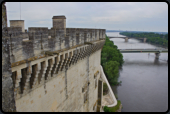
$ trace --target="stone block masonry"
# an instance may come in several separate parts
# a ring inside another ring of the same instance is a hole
[[[94,42],[93,46],[89,45],[83,45],[76,48],[71,49],[61,52],[57,55],[50,56],[32,61],[31,60],[29,64],[25,63],[11,68],[13,73],[12,77],[19,77],[14,80],[13,79],[15,88],[14,89],[16,104],[17,111],[93,111],[92,107],[97,99],[98,90],[95,84],[96,80],[100,79],[100,59],[99,57],[101,52],[101,48],[104,44],[104,40]],[[82,90],[89,82],[89,90],[88,94],[89,96],[87,100],[88,102],[84,102],[84,95],[88,91],[85,89],[83,93]],[[85,70],[89,67],[89,73]],[[31,107],[31,110],[28,108],[26,107]],[[85,104],[89,102],[89,105]],[[97,76],[95,75],[98,71]],[[94,80],[94,75],[96,76]],[[87,77],[89,78],[87,81]]]
[[[75,46],[82,45],[87,42],[94,42],[105,38],[105,30],[103,29],[92,29],[66,28],[66,37],[64,34],[64,29],[59,29],[51,28],[49,31],[48,28],[36,27],[30,27],[28,28],[29,32],[25,33],[21,32],[21,31],[20,27],[9,27],[6,29],[7,30],[2,32],[3,36],[8,38],[11,39],[10,42],[12,44],[11,47],[12,50],[10,50],[13,55],[13,60],[10,61],[13,63],[15,63],[20,61],[25,60],[32,57],[38,56],[42,54],[46,51],[58,51],[58,52],[62,50],[71,48]],[[29,40],[24,40],[24,39],[28,39]],[[10,35],[11,33],[11,37]],[[50,39],[49,37],[50,35]]]
[[[10,20],[10,27],[7,27],[7,21],[5,21],[6,13],[1,18],[3,18],[2,33],[2,100],[2,106],[4,111],[33,112],[54,112],[61,111],[59,112],[82,111],[96,111],[102,108],[99,103],[102,99],[101,94],[102,89],[101,87],[102,83],[100,75],[101,74],[100,67],[100,62],[101,50],[105,42],[105,29],[79,28],[66,28],[66,20],[65,16],[53,16],[53,26],[50,30],[46,27],[29,27],[27,32],[24,27],[24,21]],[[7,10],[3,9],[3,13]],[[98,84],[100,81],[100,87]]]
[[[10,27],[21,27],[22,28],[22,32],[25,32],[24,20],[10,20]]]
[[[16,107],[14,95],[13,86],[13,81],[11,77],[12,73],[11,67],[10,56],[10,39],[6,37],[2,36],[2,111],[7,112],[14,112],[16,111]],[[7,27],[7,18],[5,2],[3,3],[2,4],[2,30]]]

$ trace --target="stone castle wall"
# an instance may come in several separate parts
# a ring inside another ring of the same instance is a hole
[[[7,19],[6,8],[5,3],[6,2],[2,3],[2,29],[5,27],[7,27]]]
[[[44,27],[29,27],[28,30],[30,32],[21,32],[21,27],[8,27],[5,29],[7,30],[2,32],[2,35],[11,39],[11,54],[12,58],[11,59],[11,63],[14,63],[31,58],[32,57],[38,56],[45,53],[45,51],[57,51],[59,52],[61,50],[71,48],[78,45],[84,45],[84,43],[89,42],[94,42],[99,40],[99,38],[102,39],[106,38],[105,37],[105,30],[103,29],[92,29],[72,28],[66,28],[66,36],[64,33],[64,29],[57,29],[53,28],[49,29]]]
[[[2,102],[4,111],[62,111],[96,111],[98,106],[100,108],[102,107],[97,104],[101,104],[102,92],[99,88],[98,83],[100,79],[100,65],[101,49],[105,42],[105,29],[64,28],[60,28],[52,27],[50,30],[46,27],[29,27],[27,32],[23,32],[23,27],[16,26],[7,27],[7,21],[6,26],[2,25],[3,30],[2,31],[2,74],[2,85],[3,83],[2,92]],[[99,87],[102,88],[102,82]],[[100,96],[100,99],[97,97]]]
[[[16,110],[15,101],[13,87],[13,82],[11,76],[12,72],[10,58],[10,39],[6,37],[2,36],[2,111],[9,112],[17,111]],[[2,3],[2,30],[5,27],[7,27],[7,23],[6,8],[5,3]]]
[[[25,32],[24,20],[10,20],[10,27],[21,27],[22,28],[22,32]]]
[[[89,46],[83,46],[76,49],[65,51],[55,56],[51,56],[30,62],[29,64],[24,64],[21,66],[17,66],[11,69],[14,75],[16,73],[19,78],[16,81],[15,85],[15,89],[16,103],[17,111],[39,111],[43,112],[64,111],[70,112],[71,111],[96,111],[97,103],[98,97],[97,99],[98,91],[98,81],[100,77],[100,59],[99,57],[101,53],[101,49],[99,44],[93,47]],[[32,83],[31,77],[33,77],[34,73],[34,80]],[[34,85],[30,90],[30,84]],[[22,83],[25,83],[22,88],[21,85]],[[36,65],[36,69],[30,66],[35,66]],[[27,69],[26,73],[22,70]],[[31,72],[29,73],[28,69],[31,69]],[[98,42],[101,43],[105,43],[102,41]],[[87,55],[91,53],[90,57]],[[93,50],[95,52],[89,52]],[[86,98],[88,94],[89,98]],[[89,88],[89,90],[86,89]],[[68,62],[68,67],[67,65]],[[24,78],[25,75],[25,80]],[[89,81],[89,86],[88,84]]]

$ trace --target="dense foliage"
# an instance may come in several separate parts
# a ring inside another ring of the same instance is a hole
[[[121,101],[119,100],[117,100],[117,105],[113,107],[110,107],[104,106],[104,112],[116,112],[119,108],[121,104]]]
[[[106,76],[108,80],[111,85],[115,85],[119,84],[118,79],[119,67],[122,66],[123,62],[123,56],[120,52],[116,45],[114,45],[114,42],[109,40],[109,39],[106,35],[106,40],[101,53],[101,64],[104,70]]]
[[[104,106],[104,112],[111,112],[110,108],[106,106]]]
[[[140,38],[147,38],[146,42],[154,44],[156,44],[166,47],[168,47],[168,34],[159,34],[151,32],[149,33],[144,33],[146,32],[142,33],[138,33],[124,32],[120,32],[121,35],[124,35],[129,37]]]

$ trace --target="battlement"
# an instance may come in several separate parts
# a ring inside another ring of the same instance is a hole
[[[59,15],[61,16],[53,16],[52,20],[53,19],[65,19],[67,18],[63,15]]]
[[[100,72],[101,50],[105,42],[105,29],[81,28],[66,28],[66,17],[62,15],[58,16],[53,16],[53,25],[51,29],[48,29],[48,27],[28,27],[28,33],[24,26],[24,20],[10,20],[10,27],[7,27],[6,8],[3,3],[2,12],[2,105],[4,111],[25,111],[23,112],[32,111],[38,111],[42,112],[53,111],[78,111],[96,111],[102,108],[101,106],[103,86],[102,81],[100,76]]]
[[[10,20],[10,27],[21,27],[22,28],[22,32],[25,32],[24,20]]]
[[[101,29],[79,28],[66,28],[66,32],[65,34],[64,28],[53,28],[49,29],[46,27],[29,27],[28,30],[30,32],[22,32],[22,27],[6,27],[2,32],[2,36],[10,39],[10,43],[11,43],[10,47],[11,55],[11,63],[17,62],[23,60],[36,56],[41,55],[43,52],[48,51],[57,51],[69,48],[71,48],[77,45],[82,45],[86,42],[91,42],[100,40],[105,38],[105,29]]]

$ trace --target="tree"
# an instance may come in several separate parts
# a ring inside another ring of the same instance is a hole
[[[104,67],[105,71],[106,71],[106,75],[108,79],[112,86],[113,85],[117,85],[118,84],[117,79],[118,81],[119,66],[119,63],[116,61],[110,61],[106,63]]]
[[[103,67],[105,73],[108,80],[111,85],[116,85],[120,82],[117,82],[118,79],[119,67],[120,66],[123,64],[123,56],[120,52],[116,45],[114,45],[114,42],[109,40],[109,39],[106,35],[106,40],[101,53],[101,64]]]
[[[104,112],[111,112],[109,108],[110,107],[104,106]]]

